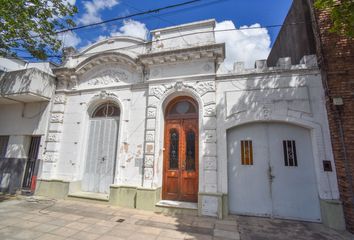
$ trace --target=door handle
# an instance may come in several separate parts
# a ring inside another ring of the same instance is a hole
[[[268,177],[271,182],[272,182],[275,177],[272,173],[272,169],[271,166],[269,166],[268,171]]]
[[[105,157],[102,157],[101,161],[102,160],[103,163],[105,161]]]

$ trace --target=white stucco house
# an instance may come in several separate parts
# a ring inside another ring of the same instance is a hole
[[[215,20],[207,20],[150,31],[153,39],[149,42],[132,37],[113,37],[96,43],[79,52],[67,48],[63,65],[52,67],[45,82],[52,81],[52,76],[56,76],[56,89],[50,88],[46,96],[40,85],[36,85],[36,93],[47,97],[32,99],[30,93],[18,93],[30,103],[8,102],[10,97],[2,92],[0,100],[0,136],[8,136],[7,150],[3,146],[4,158],[27,157],[29,136],[40,135],[41,139],[38,151],[39,167],[36,194],[58,197],[92,198],[116,205],[158,211],[188,212],[221,218],[228,214],[241,214],[296,219],[334,224],[342,214],[332,153],[321,77],[315,56],[304,56],[300,63],[292,66],[289,58],[280,58],[276,67],[267,67],[264,60],[256,61],[254,69],[244,69],[243,64],[237,61],[232,71],[222,71],[220,67],[227,53],[223,43],[216,43],[214,34]],[[36,113],[40,105],[43,109],[39,117],[28,119],[23,117]],[[18,153],[12,149],[22,149]]]

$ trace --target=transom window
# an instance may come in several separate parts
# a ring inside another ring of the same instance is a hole
[[[197,109],[197,105],[193,99],[192,98],[184,97],[179,97],[181,98],[176,98],[169,106],[166,110],[166,119],[171,119],[190,118],[197,118],[198,116]]]
[[[97,107],[93,114],[92,113],[92,118],[107,117],[119,117],[120,115],[120,110],[118,106],[113,103],[107,102]]]

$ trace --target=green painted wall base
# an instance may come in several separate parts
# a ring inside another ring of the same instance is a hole
[[[42,196],[44,196],[59,199],[63,199],[67,197],[69,190],[69,184],[71,184],[67,181],[51,179],[51,180],[42,179],[38,179],[37,181],[35,195]]]
[[[136,208],[136,207],[137,187],[131,186],[127,186],[111,185],[110,188],[109,204],[113,205],[130,208]]]
[[[323,224],[331,228],[338,230],[344,230],[346,229],[343,210],[342,203],[338,200],[326,200],[320,199],[320,201],[322,220]]]
[[[161,188],[154,189],[142,188],[137,188],[136,207],[138,209],[154,211],[156,210],[155,204],[161,199]]]

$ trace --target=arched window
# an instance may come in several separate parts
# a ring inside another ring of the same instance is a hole
[[[92,118],[109,117],[119,117],[120,115],[120,110],[118,106],[113,103],[107,102],[103,104],[102,104],[96,108],[92,115]]]
[[[192,98],[188,97],[179,97],[175,99],[174,99],[168,106],[166,110],[166,119],[170,119],[189,118],[198,118],[198,112],[197,110],[198,108],[196,103]]]

